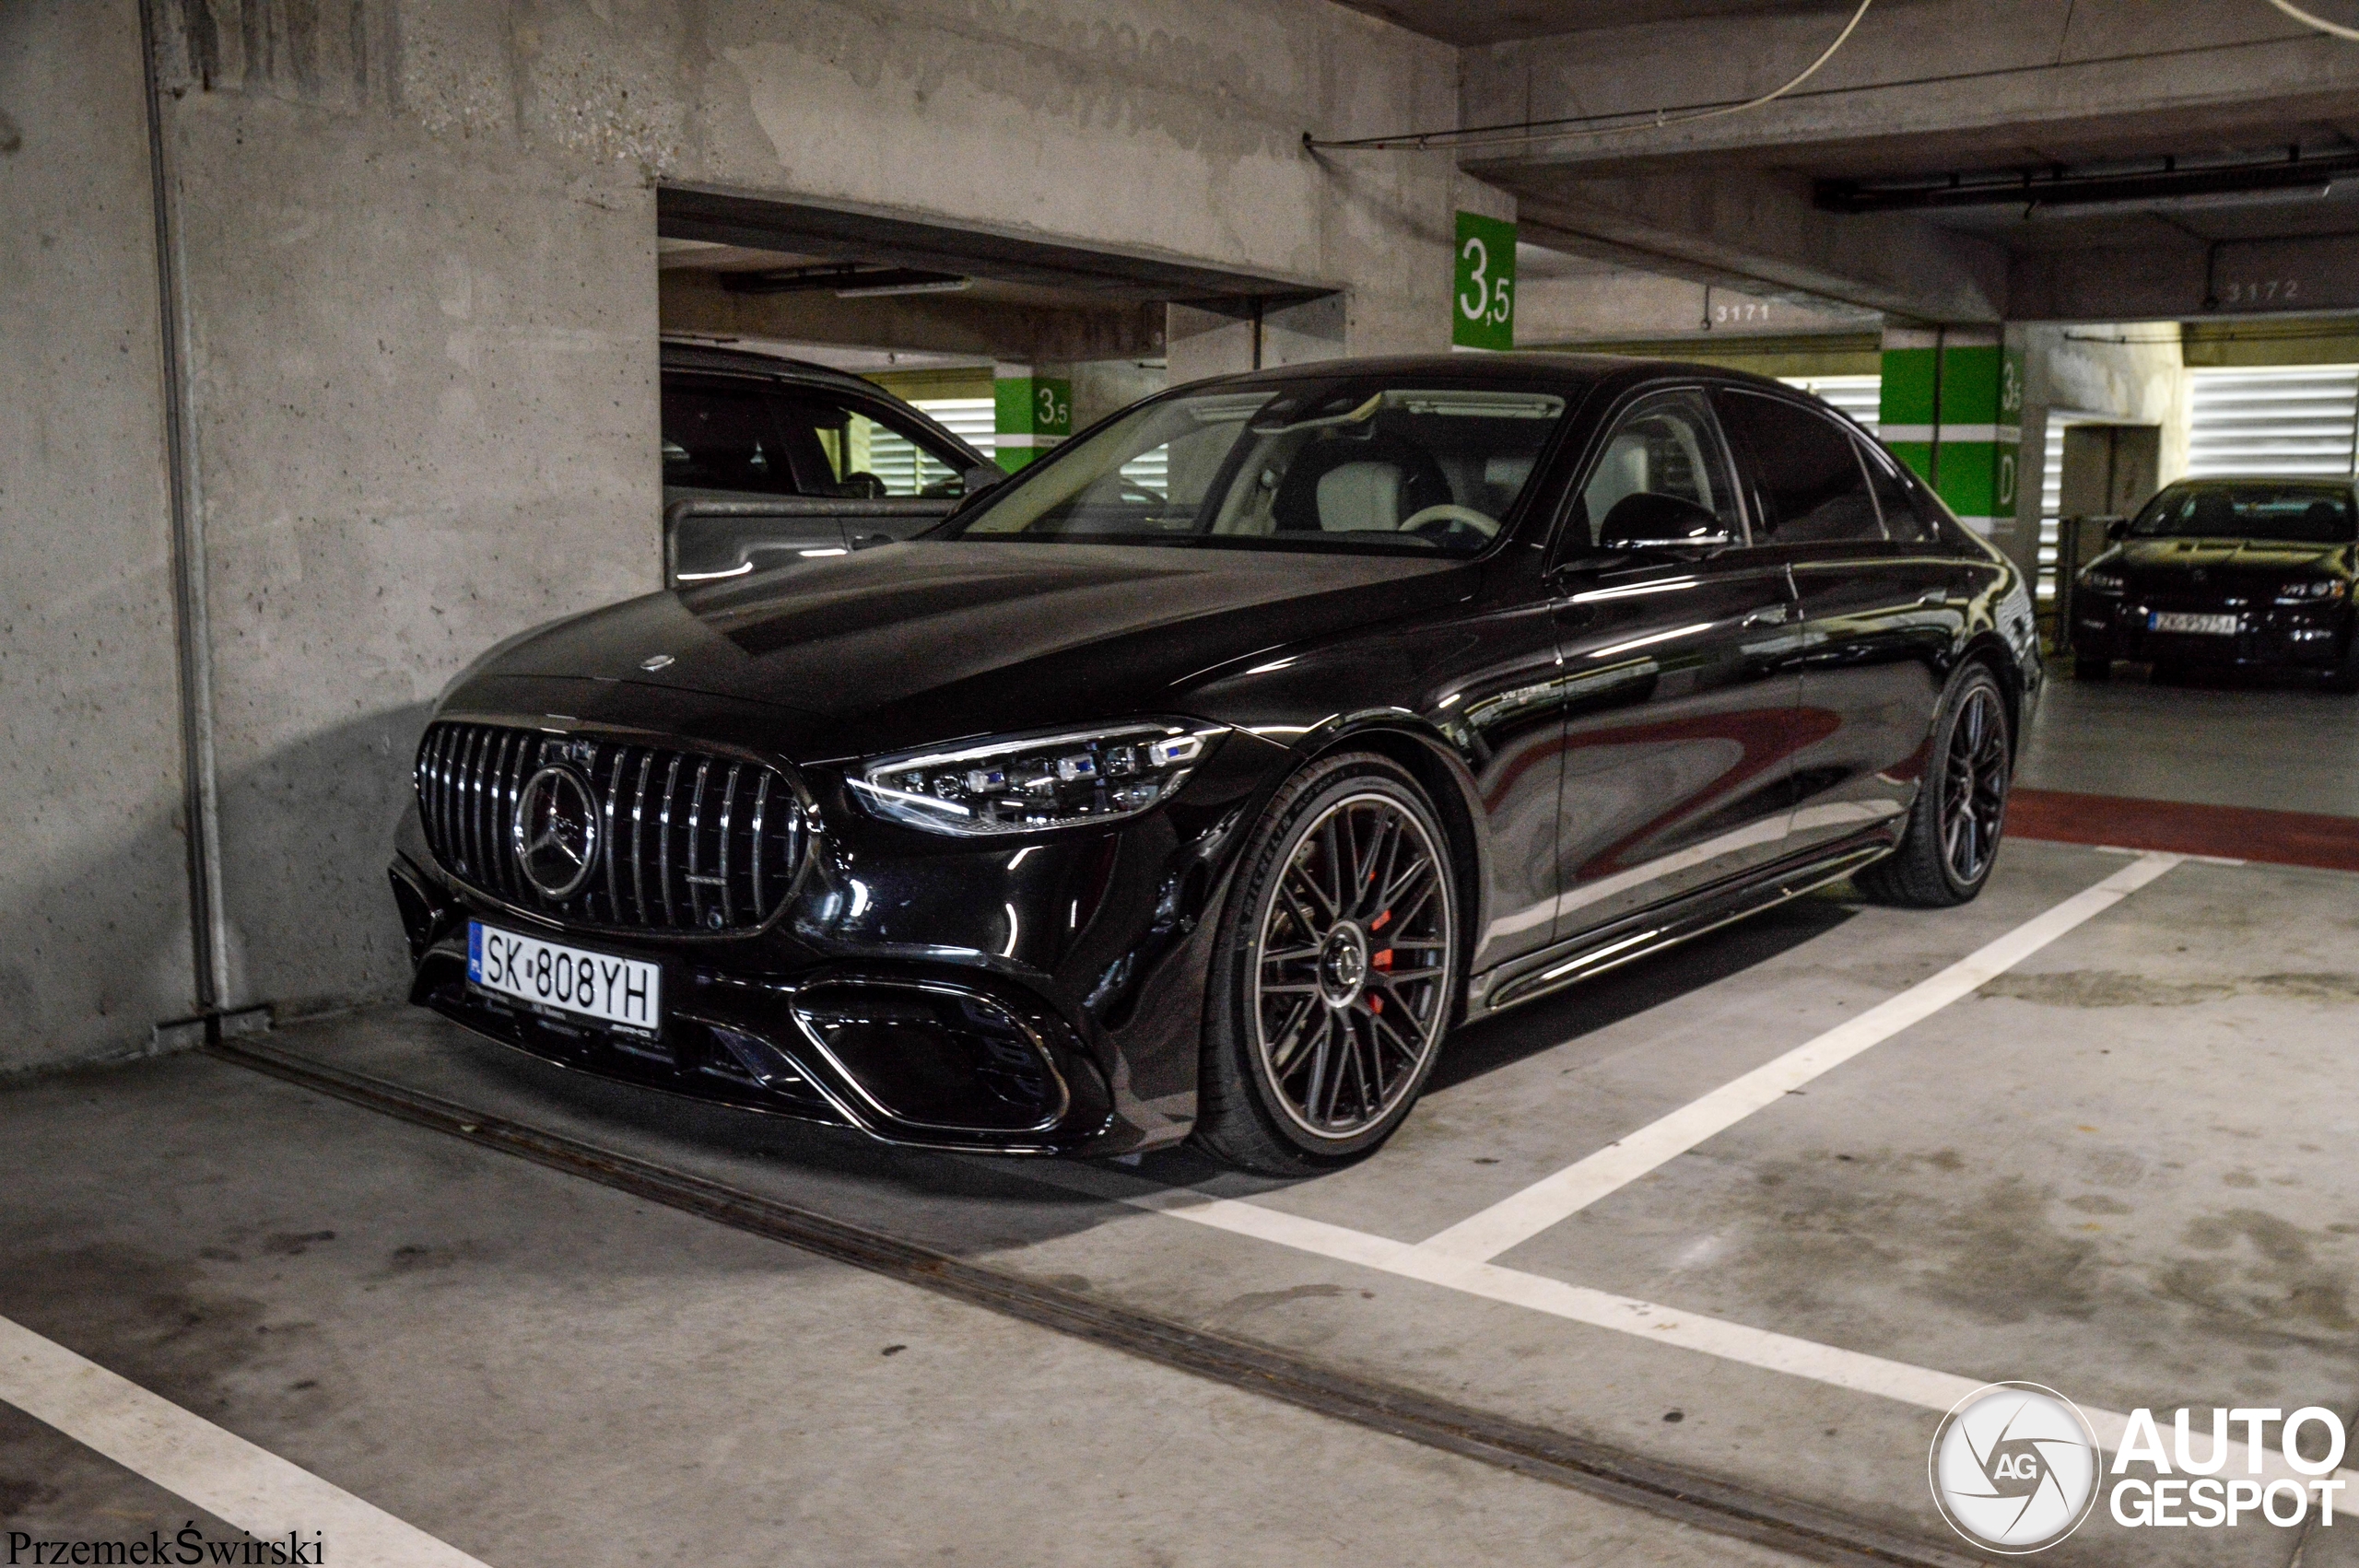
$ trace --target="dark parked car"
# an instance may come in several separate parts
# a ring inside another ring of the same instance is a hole
[[[1992,872],[2019,724],[2041,681],[2025,580],[1854,426],[1773,381],[1664,363],[1519,356],[1343,361],[1203,382],[1133,406],[963,508],[929,538],[640,599],[518,637],[454,680],[424,738],[393,877],[417,963],[414,1000],[487,1036],[592,1071],[928,1146],[1117,1153],[1195,1136],[1220,1157],[1267,1172],[1309,1170],[1366,1153],[1404,1118],[1449,1030],[1848,875],[1883,899],[1932,907],[1972,899]]]
[[[2151,661],[2160,673],[2248,669],[2318,674],[2340,692],[2359,692],[2359,636],[2354,636],[2353,585],[2359,575],[2359,520],[2350,479],[2253,478],[2189,480],[2163,488],[2134,519],[2114,529],[2115,544],[2083,568],[2077,579],[2071,632],[2077,675],[2103,680],[2117,659]]]
[[[675,586],[743,576],[771,566],[906,538],[938,524],[961,499],[1003,477],[997,466],[921,412],[861,378],[816,365],[727,347],[668,340],[661,349],[661,415],[667,582]]]

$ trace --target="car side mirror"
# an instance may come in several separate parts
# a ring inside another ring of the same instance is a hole
[[[962,475],[966,496],[978,495],[1002,482],[1009,476],[1007,472],[995,465],[987,463],[975,466],[965,471]]]
[[[2106,538],[2110,543],[2118,543],[2129,535],[2130,520],[2123,518],[2116,518],[2108,521],[2106,526]]]
[[[1623,497],[1608,512],[1600,527],[1597,544],[1601,550],[1695,549],[1726,546],[1735,540],[1714,512],[1685,498],[1652,492],[1639,492]]]

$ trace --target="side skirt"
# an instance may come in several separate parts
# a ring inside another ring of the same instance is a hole
[[[1841,879],[1890,853],[1895,846],[1880,834],[1872,838],[1849,839],[1801,861],[1779,863],[1732,886],[1724,883],[1654,907],[1615,924],[1585,932],[1473,979],[1465,1016],[1468,1022],[1493,1015],[1706,933]]]

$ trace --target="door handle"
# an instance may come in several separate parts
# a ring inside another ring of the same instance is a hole
[[[1917,603],[1920,606],[1945,606],[1949,599],[1945,590],[1935,589],[1927,591],[1919,595]]]
[[[1789,619],[1790,611],[1788,606],[1780,604],[1758,609],[1747,614],[1741,622],[1741,628],[1750,628],[1758,626],[1782,625]]]

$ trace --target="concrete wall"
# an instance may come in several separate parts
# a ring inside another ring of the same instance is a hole
[[[2159,484],[2167,484],[2186,474],[2189,447],[2189,378],[2183,366],[2178,331],[2175,323],[2133,323],[2125,325],[2036,326],[2019,329],[2025,354],[2025,385],[2015,547],[2027,568],[2038,532],[2041,496],[2040,478],[2048,444],[2060,439],[2062,426],[2050,420],[2051,410],[2098,415],[2113,423],[2156,427],[2160,436]]]
[[[132,0],[14,0],[0,8],[0,797],[7,802],[0,870],[0,1071],[138,1049],[155,1022],[193,1009],[180,757],[157,299],[136,13]]]
[[[161,0],[166,137],[186,282],[195,505],[208,557],[231,994],[299,1012],[389,993],[404,973],[381,866],[424,710],[447,677],[483,646],[528,625],[658,584],[655,186],[664,181],[871,207],[1300,277],[1345,291],[1300,322],[1296,353],[1443,345],[1452,210],[1473,183],[1437,158],[1329,165],[1303,152],[1301,134],[1356,135],[1455,111],[1455,53],[1355,12],[1282,0],[1047,0],[1024,6],[926,0]],[[0,854],[0,1008],[35,1023],[0,1046],[0,1066],[116,1050],[189,1006],[165,506],[135,14],[128,1],[20,0],[0,10],[0,108],[22,133],[0,190],[0,385],[26,415],[5,425],[0,774],[25,824]]]

